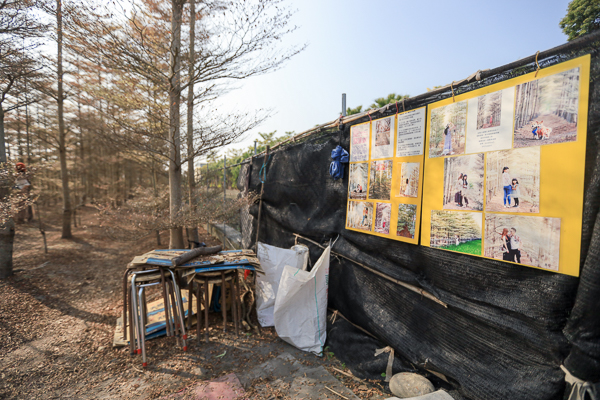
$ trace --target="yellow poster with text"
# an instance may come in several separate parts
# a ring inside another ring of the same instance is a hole
[[[421,245],[528,266],[579,277],[583,203],[590,62],[591,56],[587,55],[516,78],[428,105]]]
[[[425,137],[426,108],[422,107],[351,127],[349,176],[346,229],[410,243],[417,244],[419,239],[423,174],[423,164]]]

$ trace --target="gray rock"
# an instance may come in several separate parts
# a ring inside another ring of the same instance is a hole
[[[425,395],[434,392],[435,388],[429,380],[420,375],[412,373],[401,373],[393,375],[389,383],[390,391],[396,396],[400,398],[408,398]]]

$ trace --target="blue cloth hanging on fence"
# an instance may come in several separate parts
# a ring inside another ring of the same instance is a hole
[[[342,163],[349,163],[349,153],[339,145],[332,151],[331,156],[333,160],[330,166],[329,172],[335,181],[336,180],[343,177],[344,171],[344,166]]]

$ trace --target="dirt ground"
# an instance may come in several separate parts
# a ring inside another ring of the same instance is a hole
[[[17,226],[14,251],[14,275],[0,282],[0,399],[146,399],[159,398],[182,390],[196,383],[219,377],[232,372],[239,374],[282,354],[291,354],[303,365],[324,367],[360,398],[380,398],[384,395],[378,382],[358,381],[336,372],[332,367],[345,368],[332,354],[322,358],[295,350],[278,338],[272,329],[262,329],[261,334],[243,333],[237,338],[230,328],[224,335],[219,315],[212,316],[209,344],[197,344],[193,332],[187,353],[175,347],[175,339],[165,337],[149,341],[147,347],[149,367],[142,369],[140,356],[131,357],[127,348],[113,349],[112,344],[116,318],[121,314],[121,277],[126,264],[134,257],[157,247],[155,236],[134,242],[118,242],[107,238],[99,226],[93,208],[84,208],[81,212],[81,224],[73,231],[75,238],[71,240],[60,240],[60,216],[56,211],[43,213],[48,239],[48,254],[44,254],[42,238],[36,223]],[[288,395],[259,377],[246,383],[247,399],[287,399]],[[216,242],[201,231],[202,240],[209,245]],[[166,232],[162,237],[162,244],[168,243]]]
[[[504,207],[503,198],[503,194],[498,194],[491,199],[487,201],[486,206],[486,211],[503,212],[508,212],[515,213],[519,212],[524,213],[539,213],[539,204],[534,204],[521,198],[519,201],[519,206],[514,208],[514,199],[511,198],[511,208]]]

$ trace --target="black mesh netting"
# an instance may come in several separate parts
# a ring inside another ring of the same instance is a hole
[[[343,131],[321,132],[300,143],[291,144],[274,152],[267,165],[260,230],[260,241],[287,249],[294,244],[294,232],[324,244],[337,238],[333,250],[399,280],[421,287],[448,304],[447,308],[376,275],[345,259],[331,257],[329,305],[340,312],[353,323],[367,330],[395,349],[398,359],[393,372],[417,369],[426,374],[426,369],[445,374],[457,398],[506,400],[561,399],[565,388],[564,375],[560,368],[562,362],[580,379],[600,381],[600,226],[597,222],[600,196],[600,161],[598,157],[600,110],[600,60],[598,56],[600,33],[539,54],[538,60],[542,68],[586,54],[592,54],[581,261],[581,278],[576,278],[551,272],[403,243],[345,230],[348,171],[342,180],[334,181],[328,174],[331,150],[339,143],[348,150],[350,125],[343,126]],[[375,342],[345,322],[337,323],[329,328],[328,344],[333,352],[359,376],[372,378],[381,377],[387,356],[374,357]],[[481,78],[455,88],[455,93],[463,93],[536,70],[533,58],[481,73]],[[255,158],[239,184],[260,193],[259,171],[264,160],[263,156]],[[418,96],[406,101],[406,109],[413,109],[452,96],[449,91]],[[311,249],[311,258],[315,261],[322,249],[307,243]],[[388,112],[377,114],[377,118],[395,113],[395,107]],[[256,217],[258,208],[255,204],[249,212]],[[368,121],[366,117],[351,124]]]

